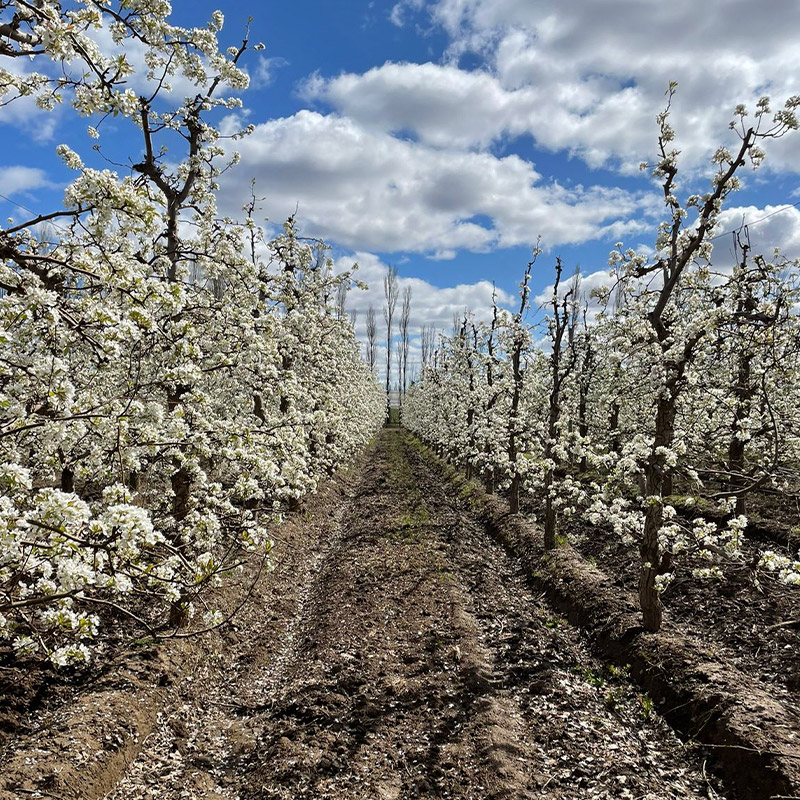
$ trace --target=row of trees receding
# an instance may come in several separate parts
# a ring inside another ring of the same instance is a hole
[[[518,511],[522,491],[544,493],[544,542],[547,550],[556,547],[559,518],[578,513],[593,524],[611,528],[641,554],[639,595],[645,628],[658,631],[662,620],[661,591],[674,575],[679,554],[690,549],[706,559],[708,566],[694,571],[699,580],[720,575],[725,564],[740,558],[748,494],[767,489],[797,494],[800,459],[800,377],[796,368],[800,347],[798,266],[775,251],[766,256],[752,253],[746,227],[734,234],[736,264],[714,267],[711,242],[726,198],[738,185],[737,172],[748,163],[757,168],[764,156],[760,144],[797,129],[795,96],[773,115],[766,97],[760,101],[750,125],[744,106],[737,107],[732,125],[740,140],[735,152],[720,147],[712,157],[716,172],[707,193],[678,198],[678,152],[673,148],[668,106],[659,117],[658,160],[652,173],[661,182],[667,215],[659,227],[654,258],[618,246],[610,258],[614,287],[597,292],[592,299],[597,316],[590,320],[579,274],[564,281],[560,259],[542,332],[524,322],[530,304],[528,282],[533,261],[526,270],[516,314],[495,307],[491,323],[479,323],[467,314],[457,335],[442,339],[434,364],[423,370],[421,381],[410,390],[403,409],[404,422],[453,462],[482,477],[488,488],[507,492],[512,512]],[[776,571],[787,583],[800,583],[800,556],[764,551],[759,566]],[[699,517],[687,522],[676,513],[676,506],[700,500],[716,504],[726,520],[721,525]],[[534,343],[543,334],[546,348]]]
[[[386,353],[385,366],[385,393],[389,394],[392,384],[392,358],[394,354],[398,389],[403,395],[406,391],[409,383],[409,369],[411,302],[412,291],[410,286],[404,286],[402,293],[402,301],[398,326],[399,339],[395,335],[394,324],[400,291],[398,272],[396,267],[390,266],[383,280],[384,299],[383,316],[386,330],[385,349]],[[365,360],[371,372],[376,373],[378,365],[378,331],[377,318],[374,306],[370,305],[367,310],[366,319],[366,341],[364,349]]]
[[[238,221],[219,213],[215,202],[219,176],[239,160],[229,144],[249,131],[223,135],[213,121],[238,106],[249,79],[242,68],[250,43],[219,51],[220,12],[203,28],[183,28],[169,22],[169,5],[155,0],[30,2],[0,2],[0,84],[3,104],[35,102],[44,113],[63,102],[90,122],[89,135],[103,146],[109,126],[111,148],[119,148],[118,128],[126,125],[140,143],[120,172],[88,166],[74,148],[62,144],[57,150],[74,175],[60,208],[6,225],[0,237],[0,655],[48,658],[57,665],[83,664],[111,618],[158,636],[218,625],[223,618],[206,591],[240,568],[251,551],[269,557],[271,524],[367,442],[384,419],[385,395],[361,360],[353,328],[342,312],[351,274],[334,276],[323,245],[300,237],[293,219],[270,241],[256,220],[257,200],[253,194]],[[126,52],[143,56],[138,73]]]

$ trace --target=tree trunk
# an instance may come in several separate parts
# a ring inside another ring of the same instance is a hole
[[[544,484],[545,498],[545,516],[544,539],[544,547],[547,552],[556,548],[557,520],[556,512],[551,494],[551,489],[554,477],[552,469],[546,471]]]
[[[173,462],[175,470],[170,477],[171,488],[173,492],[172,507],[172,516],[176,525],[173,543],[178,549],[183,549],[179,530],[180,524],[187,516],[189,509],[189,499],[191,491],[191,475],[177,456]],[[181,599],[171,603],[168,622],[171,628],[180,628],[185,624],[187,617],[186,603]],[[168,395],[167,402],[168,412],[173,412],[181,402],[182,398],[189,390],[189,386],[181,385]]]
[[[642,566],[639,583],[639,598],[643,619],[643,625],[646,630],[653,632],[659,631],[662,623],[663,607],[655,583],[655,579],[658,574],[658,567],[660,563],[660,547],[658,539],[658,534],[662,521],[662,507],[660,502],[652,501],[648,506],[645,518],[643,538],[640,548]]]
[[[619,432],[619,426],[620,404],[616,399],[610,404],[609,419],[610,445],[611,453],[621,454],[621,442]]]
[[[666,464],[663,456],[657,451],[662,447],[667,448],[672,444],[674,433],[675,408],[674,389],[677,381],[677,377],[668,383],[668,392],[658,400],[654,443],[645,470],[646,508],[643,535],[640,547],[640,554],[642,564],[639,585],[639,597],[643,618],[643,625],[647,631],[657,632],[661,628],[663,607],[655,584],[655,580],[661,568],[662,558],[659,535],[663,520],[663,502],[665,477],[670,477],[670,468]]]
[[[466,459],[465,472],[466,477],[469,481],[472,477],[473,471],[473,465],[471,459],[471,455],[474,449],[474,417],[475,411],[472,407],[467,410],[468,451]],[[469,362],[470,376],[470,390],[472,391],[474,387],[473,383],[472,368],[472,364]]]
[[[520,478],[516,470],[512,479],[509,494],[509,501],[510,513],[515,514],[519,513],[519,500]]]
[[[739,436],[741,429],[741,423],[749,415],[755,388],[751,384],[751,366],[752,354],[741,354],[738,366],[737,379],[733,394],[736,402],[733,421],[731,427],[731,435],[728,455],[729,491],[736,491],[742,489],[745,483],[744,475],[745,463],[745,443]],[[735,513],[740,515],[745,513],[746,503],[744,494],[739,494],[736,499]]]
[[[548,422],[548,438],[544,453],[545,460],[550,464],[555,462],[554,447],[558,434],[558,422],[560,418],[560,397],[561,377],[559,373],[560,357],[560,336],[557,335],[552,356],[553,378],[553,385],[550,396]],[[556,537],[557,517],[551,494],[555,476],[553,466],[549,466],[545,474],[544,486],[546,507],[545,516],[544,550],[553,550],[556,545]],[[555,348],[559,348],[558,353]]]

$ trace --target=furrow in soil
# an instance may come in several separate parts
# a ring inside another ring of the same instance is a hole
[[[527,584],[516,564],[483,528],[403,430],[385,430],[372,447],[360,471],[305,546],[310,549],[287,558],[273,589],[281,598],[263,597],[265,607],[229,652],[216,655],[223,666],[173,688],[175,700],[112,800],[158,798],[301,799],[534,798],[713,798],[725,795],[705,777],[701,762],[679,742],[621,670],[609,670],[593,658],[579,633],[555,615]]]

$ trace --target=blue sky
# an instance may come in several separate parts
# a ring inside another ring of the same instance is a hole
[[[252,16],[251,39],[267,46],[246,63],[254,84],[244,95],[246,121],[256,126],[255,134],[237,145],[243,160],[221,189],[221,207],[237,214],[255,177],[264,215],[277,225],[296,208],[304,233],[329,240],[339,265],[357,260],[373,291],[352,296],[351,305],[362,315],[369,303],[381,307],[380,278],[391,263],[413,290],[413,327],[430,321],[449,329],[453,312],[468,306],[485,313],[495,281],[501,301],[510,302],[538,235],[546,249],[534,272],[533,289],[539,295],[551,281],[553,260],[559,254],[570,272],[578,263],[591,284],[602,280],[609,250],[617,240],[639,250],[651,247],[662,209],[658,188],[637,164],[655,158],[656,122],[669,80],[679,83],[673,115],[683,167],[681,190],[686,195],[707,186],[710,153],[732,140],[728,125],[733,107],[741,102],[752,108],[760,95],[769,94],[778,108],[790,94],[799,93],[800,51],[796,44],[796,0],[766,0],[757,7],[741,0],[679,0],[663,5],[644,0],[381,0],[264,2],[174,2],[174,17],[180,24],[203,25],[217,7],[225,14],[222,45],[238,44],[248,15]],[[0,193],[35,212],[53,209],[68,178],[53,154],[63,140],[89,160],[93,157],[84,122],[65,111],[44,117],[15,111],[0,107]],[[745,174],[745,189],[736,196],[724,221],[729,227],[757,220],[799,200],[800,135],[770,145],[763,170]],[[753,226],[755,246],[800,256],[800,213],[794,206]],[[139,145],[134,132],[108,129],[100,138],[106,152],[129,153],[136,161]],[[25,212],[4,202],[2,212],[19,217]]]

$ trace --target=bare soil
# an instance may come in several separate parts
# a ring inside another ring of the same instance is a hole
[[[786,526],[781,522],[773,522],[762,516],[768,505],[765,498],[753,498],[752,506],[760,509],[758,523],[747,530],[742,559],[722,565],[723,579],[700,579],[692,577],[692,570],[708,566],[707,562],[687,554],[679,555],[674,564],[675,579],[662,595],[667,623],[684,634],[701,640],[722,659],[766,686],[787,705],[800,709],[800,588],[781,583],[775,574],[756,567],[762,551],[769,549],[796,556],[797,544],[794,540],[782,546],[773,538],[763,535]],[[575,519],[562,523],[561,532],[575,549],[609,575],[623,591],[637,592],[640,564],[636,550],[624,544],[611,532]],[[536,516],[543,513],[543,507],[534,499],[530,499],[523,510]]]
[[[314,798],[405,800],[411,798],[603,798],[627,800],[729,797],[705,771],[702,755],[684,746],[622,670],[612,670],[592,656],[580,632],[554,613],[532,588],[519,567],[403,430],[385,430],[358,466],[276,532],[277,569],[257,584],[251,603],[227,632],[128,658],[126,668],[149,663],[131,680],[114,685],[116,699],[127,697],[128,719],[140,740],[127,749],[112,730],[76,738],[75,698],[94,698],[92,686],[62,684],[53,699],[37,704],[20,694],[14,732],[0,758],[0,797],[129,800],[142,798],[234,800]],[[102,760],[96,750],[125,752],[116,762]],[[79,767],[89,762],[109,764],[103,775]],[[153,717],[136,727],[135,711]],[[119,723],[126,713],[118,706],[114,716]]]

